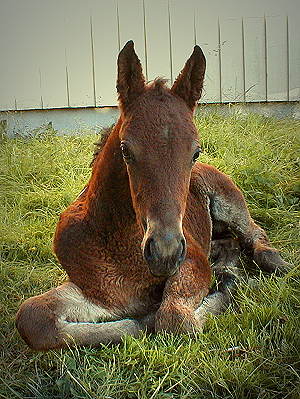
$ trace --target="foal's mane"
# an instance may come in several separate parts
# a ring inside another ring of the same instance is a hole
[[[95,145],[93,156],[92,160],[90,164],[90,167],[94,167],[93,166],[98,155],[101,152],[105,145],[107,141],[110,134],[114,128],[116,124],[113,124],[109,127],[105,128],[101,131],[101,135],[97,142],[94,143]],[[169,79],[161,78],[163,77],[159,77],[147,84],[146,89],[148,91],[150,91],[157,95],[162,95],[167,93],[168,88],[166,84],[168,80]]]
[[[107,141],[109,136],[113,129],[115,125],[116,124],[112,124],[110,127],[104,128],[102,129],[100,137],[94,144],[95,146],[92,160],[90,164],[90,167],[94,167],[93,166],[98,155],[101,152]]]

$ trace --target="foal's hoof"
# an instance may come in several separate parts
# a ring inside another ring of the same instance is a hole
[[[253,259],[258,266],[263,270],[270,273],[275,273],[279,275],[284,275],[294,266],[289,263],[283,260],[277,251],[270,248],[271,249],[255,250],[254,252]]]
[[[231,268],[229,269],[225,269],[217,274],[216,273],[217,281],[217,290],[226,294],[233,296],[242,280],[240,271],[236,268]]]
[[[164,312],[158,311],[156,316],[155,331],[158,333],[164,331],[169,333],[180,334],[186,334],[203,333],[203,324],[205,323],[205,319],[201,319],[195,316],[194,311],[181,311],[173,308],[171,312]]]

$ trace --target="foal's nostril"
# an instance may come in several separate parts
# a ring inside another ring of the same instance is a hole
[[[145,233],[147,229],[147,222],[143,217],[142,222],[142,226]]]
[[[151,262],[154,260],[156,251],[154,239],[153,238],[149,238],[146,242],[144,248],[144,252],[143,250],[144,257],[147,262]]]
[[[185,259],[186,253],[186,243],[184,237],[180,242],[179,249],[178,247],[177,254],[179,255],[178,258],[179,262],[181,262]]]

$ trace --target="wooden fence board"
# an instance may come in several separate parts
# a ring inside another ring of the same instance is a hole
[[[41,39],[42,45],[39,54],[32,58],[39,60],[38,64],[40,75],[41,93],[43,104],[43,108],[57,108],[68,107],[67,83],[66,74],[66,69],[65,48],[63,45],[65,34],[64,17],[63,13],[58,12],[61,3],[57,0],[53,0],[50,2],[44,1],[42,7],[41,12],[44,17],[40,19],[42,25],[39,33],[42,37]]]
[[[222,102],[239,102],[244,101],[244,85],[243,62],[242,28],[242,22],[241,18],[225,18],[227,19],[220,18],[220,35],[221,57],[222,61],[221,70],[222,81],[221,85],[222,91]]]
[[[96,99],[96,106],[111,105],[115,105],[117,102],[116,85],[117,58],[119,50],[118,37],[117,14],[116,4],[112,1],[103,3],[98,0],[93,0],[91,3],[91,12],[93,33],[94,47],[95,73]]]
[[[266,16],[267,54],[267,101],[273,101],[288,100],[287,75],[287,49],[286,26],[286,16],[279,15],[281,16]]]
[[[92,73],[91,53],[90,30],[90,11],[85,2],[78,0],[64,0],[62,9],[64,14],[65,35],[66,62],[68,77],[69,95],[71,107],[82,107],[94,105]]]
[[[171,80],[170,50],[168,20],[168,5],[167,1],[155,0],[145,0],[146,39],[147,45],[148,73],[148,80],[152,80],[158,77],[162,77]]]
[[[196,37],[197,43],[201,46],[206,58],[206,70],[204,86],[201,102],[205,102],[212,103],[221,101],[220,90],[220,57],[219,46],[218,23],[218,15],[210,9],[204,7],[197,1],[195,13]]]
[[[118,3],[119,25],[120,27],[120,43],[121,49],[127,41],[132,40],[134,41],[137,54],[138,54],[144,70],[146,70],[145,44],[144,35],[143,1],[142,0],[119,0]]]
[[[40,68],[39,64],[40,60],[38,56],[36,58],[31,55],[36,54],[41,54],[42,48],[42,43],[39,39],[42,32],[42,21],[38,18],[32,18],[33,14],[40,15],[40,8],[38,2],[31,0],[26,3],[13,0],[10,2],[2,2],[1,7],[1,22],[0,20],[1,29],[5,31],[1,37],[1,45],[0,49],[2,66],[1,77],[3,91],[1,91],[1,101],[5,100],[6,95],[10,98],[9,103],[15,102],[14,108],[19,109],[28,109],[36,107],[41,108],[41,93],[39,72]],[[0,108],[4,109],[2,103]],[[8,46],[6,41],[10,41]]]
[[[247,102],[258,101],[265,101],[267,97],[266,92],[266,79],[265,56],[266,58],[265,49],[264,26],[264,17],[250,17],[243,20],[244,32],[245,75],[245,99]]]
[[[182,69],[184,64],[191,54],[195,43],[195,11],[193,2],[190,2],[190,7],[186,7],[186,2],[182,2],[181,0],[169,0],[170,20],[171,31],[172,53],[172,80],[174,81]]]
[[[294,13],[289,14],[288,22],[289,34],[289,44],[288,48],[289,52],[289,101],[300,101],[300,35],[299,31],[300,19],[300,4],[299,7]]]

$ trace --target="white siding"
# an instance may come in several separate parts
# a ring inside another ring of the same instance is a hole
[[[245,100],[248,102],[263,101],[267,101],[266,90],[266,53],[265,28],[265,20],[264,15],[260,17],[247,17],[243,19],[244,33],[244,48],[245,70]]]
[[[147,47],[148,80],[152,80],[159,76],[169,79],[171,79],[170,48],[169,26],[168,22],[169,20],[168,13],[168,4],[166,1],[162,2],[161,0],[153,0],[145,2],[146,37]]]
[[[149,81],[160,75],[174,81],[192,50],[195,41],[201,46],[207,58],[207,71],[202,102],[279,101],[291,101],[300,100],[300,0],[195,0],[85,0],[0,0],[0,110],[75,107],[114,105],[118,102],[115,90],[116,70],[116,60],[119,49],[129,40],[133,40]]]
[[[241,18],[235,18],[220,18],[219,24],[220,26],[221,50],[221,79],[222,101],[225,102],[240,102],[244,100],[244,78],[243,67],[244,63],[243,54],[242,27],[242,22]]]
[[[287,19],[285,15],[266,16],[267,50],[267,101],[274,101],[287,100],[288,98],[287,75],[287,48],[286,25]]]
[[[294,14],[293,13],[289,14],[289,24],[288,22],[289,30],[289,99],[295,101],[299,101],[300,97],[300,9],[300,4]]]

